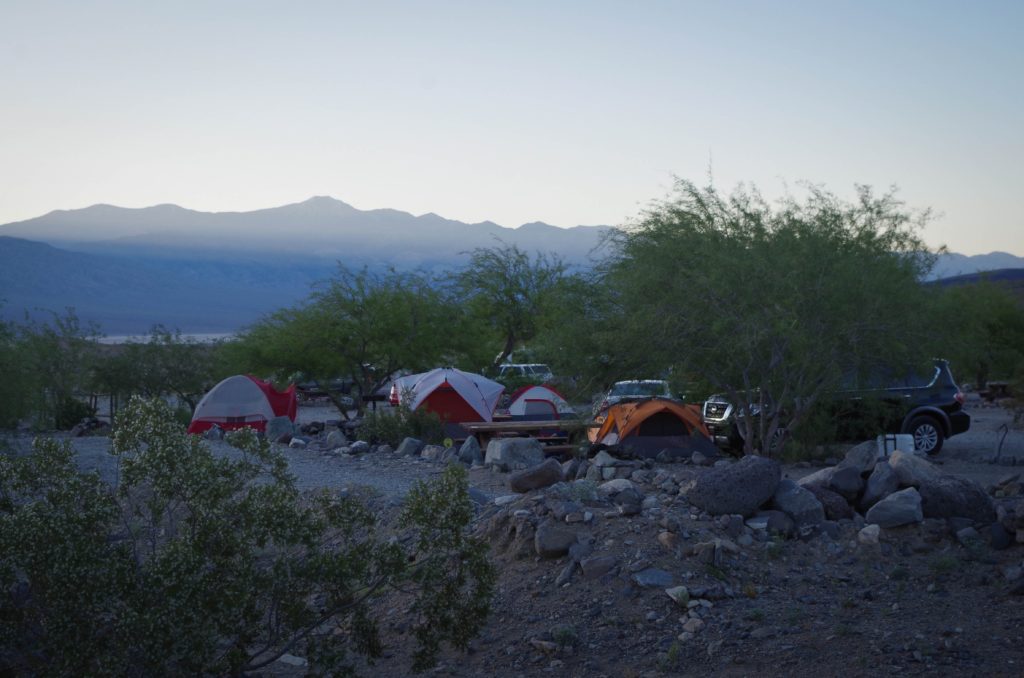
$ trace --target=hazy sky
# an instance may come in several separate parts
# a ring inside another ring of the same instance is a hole
[[[771,197],[806,180],[850,197],[854,183],[899,187],[906,203],[938,212],[925,240],[971,255],[1000,249],[1024,256],[1024,1],[677,2],[365,2],[54,2],[0,0],[0,224],[100,202],[136,207],[169,202],[200,210],[250,210],[329,194],[363,209],[384,207],[512,226],[538,219],[561,226],[621,223],[670,189],[673,175],[704,182],[710,167],[719,188],[752,181]]]

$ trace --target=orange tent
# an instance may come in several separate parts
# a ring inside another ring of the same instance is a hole
[[[673,457],[687,456],[697,450],[713,455],[716,451],[708,431],[703,423],[699,405],[687,405],[667,399],[653,398],[645,401],[620,403],[610,407],[607,411],[605,420],[596,433],[591,429],[590,438],[593,443],[611,446],[616,445],[638,456],[654,456],[667,449]]]

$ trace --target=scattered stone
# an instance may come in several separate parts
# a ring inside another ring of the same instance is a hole
[[[446,453],[446,448],[440,445],[426,445],[420,453],[420,457],[428,461],[441,461]]]
[[[626,461],[620,460],[613,456],[605,450],[601,450],[592,458],[591,463],[599,467],[631,466],[631,463]]]
[[[344,434],[339,430],[332,430],[327,435],[325,441],[325,446],[329,449],[336,449],[347,445],[347,440]]]
[[[207,440],[223,440],[225,434],[223,429],[215,424],[208,429],[203,434],[203,438]],[[288,442],[291,438],[291,434],[288,434],[287,438],[288,439],[282,442]],[[283,441],[271,439],[275,442],[281,442]],[[71,435],[75,435],[74,431],[72,431]]]
[[[618,565],[618,559],[614,556],[607,555],[605,556],[598,556],[582,559],[580,565],[584,578],[589,579],[594,579],[600,577],[609,572]]]
[[[981,540],[981,536],[974,527],[966,527],[957,531],[955,534],[958,541],[965,546],[970,544],[979,542]]]
[[[1010,547],[1014,540],[1012,535],[999,523],[994,523],[983,529],[983,536],[987,538],[990,547],[996,550],[1003,550]]]
[[[520,499],[522,495],[515,494],[510,495],[505,495],[497,497],[493,500],[494,504],[498,506],[503,506],[514,502]]]
[[[304,439],[293,435],[288,444],[289,448],[296,448],[301,449],[307,447],[307,441]]]
[[[370,449],[370,444],[366,441],[361,440],[357,440],[350,445],[350,448],[353,454],[359,455],[368,453]]]
[[[578,565],[574,559],[562,569],[555,581],[555,586],[560,587],[570,582],[571,579]]]
[[[425,443],[421,440],[410,437],[405,437],[397,449],[397,454],[401,456],[418,456],[425,446]]]
[[[705,622],[698,618],[690,618],[683,625],[684,631],[693,634],[700,632],[705,626]]]
[[[609,496],[617,494],[627,490],[634,490],[634,484],[628,479],[621,478],[607,481],[600,484],[597,488],[598,493],[605,496]]]
[[[552,485],[563,480],[563,473],[561,464],[554,458],[549,458],[539,464],[525,470],[513,473],[509,478],[509,486],[512,491],[522,493]]]
[[[877,524],[872,524],[866,526],[859,531],[858,536],[858,542],[863,545],[872,546],[879,546],[880,526]]]
[[[539,525],[536,530],[534,541],[536,553],[543,558],[556,558],[566,555],[571,547],[577,540],[577,533],[551,520],[547,520]]]
[[[642,587],[665,588],[671,587],[674,583],[672,574],[664,570],[653,568],[647,568],[633,574],[632,579],[636,584]]]
[[[694,451],[691,456],[691,462],[693,465],[700,466],[707,465],[709,461],[708,457],[699,451]]]
[[[681,607],[687,607],[690,601],[690,596],[688,590],[685,586],[676,586],[665,590],[666,594],[678,605]]]
[[[779,464],[773,460],[758,456],[750,455],[729,466],[714,468],[696,478],[693,488],[688,491],[687,498],[690,503],[714,515],[725,514],[738,514],[749,517],[764,503],[773,496],[781,477],[781,470]]]
[[[308,665],[308,661],[304,658],[285,653],[280,656],[276,661],[289,666],[298,667],[304,667]]]
[[[788,478],[780,479],[780,481],[772,498],[772,505],[793,519],[797,527],[812,526],[820,525],[825,520],[825,511],[823,505],[813,493]]]
[[[663,531],[658,534],[657,539],[660,544],[666,549],[673,552],[680,542],[679,536],[676,533],[665,531]]]
[[[506,472],[510,471],[520,465],[526,468],[534,466],[543,462],[545,458],[541,443],[533,438],[498,438],[491,440],[488,444],[484,461],[485,465],[491,466]]]
[[[921,497],[916,488],[911,487],[892,494],[878,502],[870,509],[865,517],[869,524],[876,524],[886,528],[921,522],[924,518],[921,505]],[[893,457],[898,453],[894,452]]]

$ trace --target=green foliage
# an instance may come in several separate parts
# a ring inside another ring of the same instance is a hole
[[[490,328],[490,340],[499,352],[491,361],[491,367],[496,368],[522,343],[531,341],[542,326],[542,320],[550,313],[556,290],[566,275],[566,266],[559,258],[537,252],[532,258],[514,245],[502,244],[492,248],[477,248],[471,252],[468,266],[456,276],[456,284],[461,291],[470,315],[478,325]]]
[[[616,329],[607,349],[622,370],[655,376],[666,371],[694,376],[726,395],[741,411],[748,452],[765,447],[780,427],[793,434],[822,395],[837,387],[845,374],[870,371],[885,363],[900,364],[916,354],[929,329],[926,294],[919,282],[934,260],[915,233],[928,216],[908,213],[892,194],[878,196],[861,187],[856,203],[847,203],[813,186],[803,200],[790,197],[771,207],[755,191],[739,190],[727,197],[680,180],[673,197],[649,210],[635,225],[615,237],[613,254],[603,267],[601,294],[610,295],[609,316],[595,318],[589,325]],[[749,416],[752,411],[769,412],[768,416]]]
[[[489,545],[481,538],[467,536],[465,528],[472,518],[473,510],[468,491],[468,474],[460,464],[449,464],[435,485],[418,482],[410,492],[406,509],[401,518],[403,524],[415,528],[417,535],[413,548],[412,581],[417,584],[421,592],[413,607],[413,613],[418,616],[415,633],[420,646],[414,656],[413,670],[425,669],[434,663],[442,640],[446,640],[459,649],[465,649],[486,619],[496,580],[496,572],[487,559]]]
[[[366,412],[357,430],[359,438],[374,443],[386,443],[396,448],[407,436],[432,444],[440,443],[444,436],[443,424],[437,414],[423,409],[412,410],[404,403],[396,407]]]
[[[957,374],[972,380],[978,389],[983,389],[989,380],[1015,381],[1024,377],[1024,309],[1014,295],[1002,286],[983,280],[978,283],[935,289],[932,316],[942,322],[936,322],[933,353],[948,358]]]
[[[29,321],[21,325],[0,324],[0,372],[4,377],[0,390],[0,426],[12,426],[27,417],[36,429],[71,426],[85,416],[75,397],[90,390],[93,366],[97,355],[97,328],[80,322],[72,309],[67,309],[63,315],[52,313],[49,322]]]
[[[447,299],[443,289],[425,274],[390,271],[380,274],[364,269],[353,271],[339,264],[337,275],[325,282],[301,305],[273,313],[246,330],[239,339],[224,348],[224,352],[239,370],[286,377],[297,373],[326,385],[331,378],[344,377],[351,379],[360,395],[371,394],[388,382],[398,369],[420,371],[439,366],[458,344],[458,306]],[[349,409],[339,401],[335,401],[342,413]]]
[[[410,496],[403,522],[409,532],[407,548],[381,534],[372,511],[354,499],[322,492],[301,496],[287,470],[287,460],[248,428],[229,435],[238,456],[215,456],[199,437],[186,435],[163,402],[133,399],[117,421],[112,452],[120,461],[120,483],[115,491],[93,474],[78,473],[70,446],[39,438],[31,455],[21,458],[0,457],[0,588],[9,593],[0,600],[0,672],[52,675],[128,675],[237,674],[267,666],[286,651],[308,656],[313,671],[335,674],[351,669],[350,656],[378,657],[384,649],[371,603],[392,585],[415,583],[417,622],[423,629],[416,667],[426,667],[444,640],[463,648],[487,613],[494,575],[483,543],[465,536],[471,514],[464,472],[447,471],[438,485],[418,487]]]

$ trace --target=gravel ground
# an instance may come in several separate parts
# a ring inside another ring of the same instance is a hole
[[[284,448],[300,489],[332,488],[337,489],[360,485],[374,488],[386,497],[397,498],[404,496],[416,481],[434,476],[441,472],[441,466],[417,458],[399,457],[393,454],[354,456],[327,456],[316,450]],[[972,417],[971,430],[947,440],[941,453],[931,459],[946,471],[971,478],[986,486],[1008,474],[1008,466],[1024,465],[1024,426],[1014,423],[1011,411],[976,400],[968,401],[967,408]],[[96,471],[109,482],[116,482],[118,475],[117,459],[108,454],[110,440],[103,435],[70,439],[79,455],[80,468],[87,471]],[[471,484],[491,497],[507,493],[506,477],[475,468],[470,475]],[[339,419],[339,413],[333,406],[321,404],[304,404],[299,408],[298,423]],[[24,452],[30,448],[32,436],[24,433],[6,439],[14,449]],[[215,453],[231,455],[234,449],[222,441],[209,441]],[[798,478],[810,470],[786,468],[787,475]],[[66,433],[56,432],[54,438],[67,438]]]

